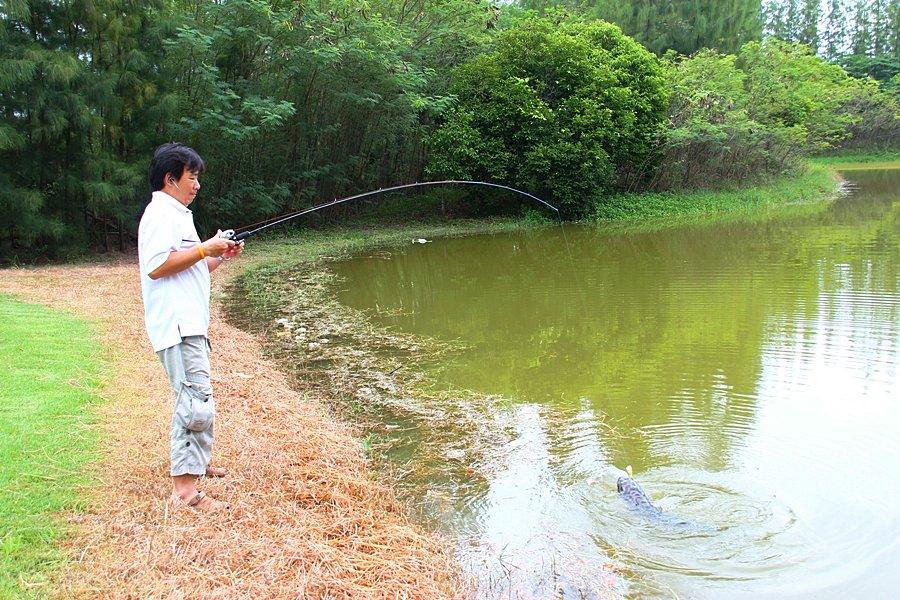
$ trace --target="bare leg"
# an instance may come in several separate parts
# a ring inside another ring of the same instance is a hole
[[[212,513],[216,513],[230,507],[226,504],[216,500],[197,490],[196,485],[197,476],[190,474],[173,476],[173,492],[170,502],[179,505],[187,506],[199,512]]]
[[[183,501],[187,502],[197,495],[197,491],[196,482],[197,476],[190,474],[184,474],[186,475],[173,476],[173,494]]]

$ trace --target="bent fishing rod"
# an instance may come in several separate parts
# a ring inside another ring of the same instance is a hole
[[[443,180],[435,181],[419,182],[394,186],[370,191],[339,199],[332,200],[321,204],[284,215],[258,227],[248,226],[238,229],[249,229],[236,234],[234,228],[222,232],[219,236],[237,242],[241,242],[252,235],[271,227],[319,210],[368,196],[416,187],[453,184],[464,185],[478,185],[499,188],[526,196],[548,207],[556,212],[558,218],[560,218],[559,210],[550,203],[527,192],[503,185],[488,182],[461,180]]]

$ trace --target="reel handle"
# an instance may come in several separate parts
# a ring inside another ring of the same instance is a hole
[[[243,232],[236,235],[233,229],[228,230],[222,231],[219,237],[231,240],[238,244],[250,236],[250,232]]]

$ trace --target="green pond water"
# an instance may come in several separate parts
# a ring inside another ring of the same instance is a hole
[[[472,390],[498,399],[484,415],[484,426],[504,433],[486,447],[476,449],[477,431],[461,432],[443,456],[417,455],[423,434],[405,422],[392,455],[408,470],[438,475],[406,478],[407,492],[457,546],[457,555],[484,598],[605,597],[611,592],[640,598],[892,598],[900,594],[900,197],[900,170],[847,170],[854,192],[828,205],[781,210],[753,220],[675,227],[653,232],[566,225],[526,232],[431,240],[364,255],[330,266],[340,277],[339,300],[392,330],[464,344],[465,349],[445,356],[430,374],[444,390]],[[630,510],[616,492],[616,478],[627,464],[659,509],[689,524],[661,523]],[[457,465],[456,469],[428,469],[434,461]]]

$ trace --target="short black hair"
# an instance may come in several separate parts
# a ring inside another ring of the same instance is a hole
[[[164,178],[168,172],[177,179],[180,179],[186,169],[191,172],[202,173],[205,169],[205,163],[196,151],[181,143],[173,142],[163,144],[157,147],[152,158],[149,170],[149,181],[152,191],[159,191],[165,186]]]

